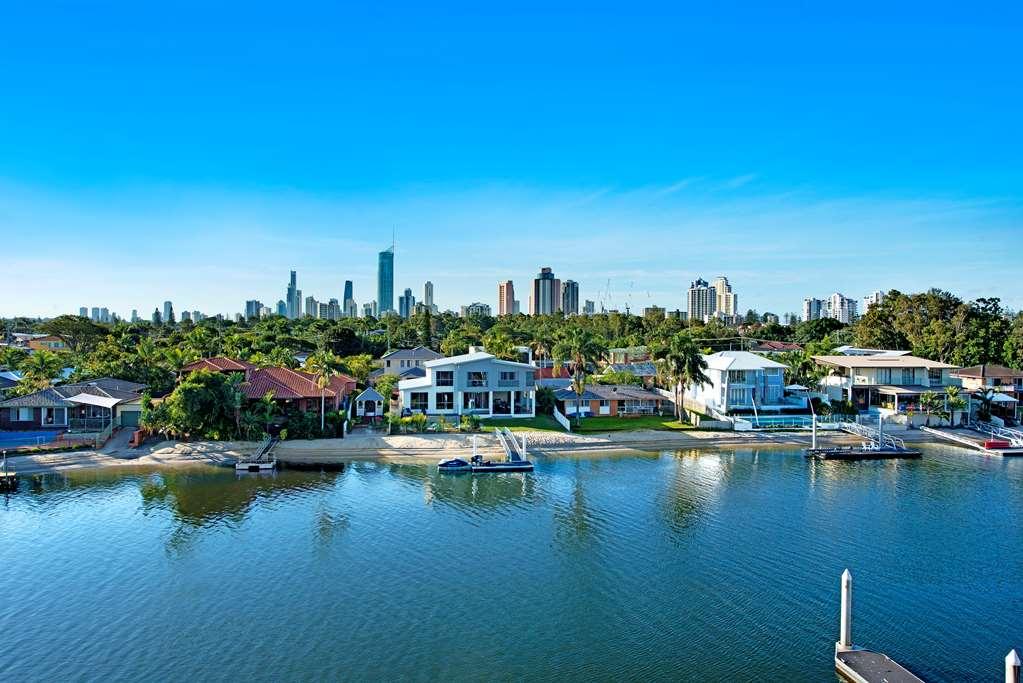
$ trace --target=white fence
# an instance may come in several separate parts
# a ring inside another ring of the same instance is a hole
[[[571,432],[571,425],[569,421],[566,416],[561,413],[555,406],[554,408],[553,415],[557,422],[567,431]]]

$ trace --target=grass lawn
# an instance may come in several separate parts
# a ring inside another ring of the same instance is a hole
[[[622,431],[651,430],[670,431],[691,429],[695,428],[690,424],[678,422],[674,417],[644,416],[634,417],[583,417],[581,423],[577,428],[574,418],[569,418],[572,424],[572,431],[576,433],[592,433]]]
[[[508,427],[510,431],[514,432],[519,431],[554,431],[563,432],[565,431],[561,426],[553,417],[546,415],[538,415],[533,418],[525,418],[489,419],[481,420],[481,425],[484,429],[491,430],[495,427]]]

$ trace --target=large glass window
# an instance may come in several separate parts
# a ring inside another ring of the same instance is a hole
[[[437,371],[434,373],[435,383],[436,386],[453,386],[453,371]]]
[[[18,407],[17,410],[17,421],[27,422],[33,420],[33,409],[30,407]]]
[[[463,392],[463,404],[462,408],[465,410],[472,410],[489,411],[489,392]]]
[[[729,383],[744,383],[746,380],[746,375],[745,371],[741,370],[729,370],[728,373],[728,379]]]
[[[471,387],[480,387],[487,386],[487,372],[483,371],[473,371],[467,373],[467,385]]]
[[[428,392],[410,392],[410,407],[411,409],[425,412],[428,408]]]
[[[942,380],[942,373],[941,369],[928,369],[928,376],[930,384],[940,384]]]
[[[442,392],[436,394],[436,410],[441,411],[454,409],[454,394],[451,392]]]
[[[881,384],[891,383],[891,377],[892,375],[891,368],[880,368],[876,370],[876,381]]]
[[[915,380],[915,373],[913,369],[909,368],[902,368],[902,385],[909,385],[914,384]]]

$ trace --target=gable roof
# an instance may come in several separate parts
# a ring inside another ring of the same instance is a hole
[[[443,354],[437,352],[425,346],[421,345],[410,349],[395,349],[381,356],[381,360],[431,360],[443,358]]]
[[[371,387],[366,389],[355,398],[355,401],[385,401],[384,397],[374,389]]]
[[[315,375],[301,371],[280,367],[253,369],[241,387],[247,398],[257,400],[270,392],[277,400],[308,398],[319,398],[321,394]],[[355,385],[355,379],[342,374],[331,377],[329,386],[323,392],[324,397],[332,397],[347,394],[347,385]]]
[[[452,365],[457,365],[480,361],[490,361],[494,363],[527,369],[534,371],[538,368],[529,364],[498,359],[494,355],[483,352],[474,352],[471,353],[448,357],[444,357],[426,362],[422,365],[427,368],[431,368]]]
[[[249,370],[256,369],[255,365],[246,361],[232,359],[225,357],[213,357],[199,360],[182,367],[182,372],[189,372],[204,369],[216,372],[243,372]]]
[[[704,356],[709,369],[718,370],[752,370],[778,368],[787,368],[783,364],[746,351],[723,351]]]
[[[881,355],[860,356],[826,355],[812,357],[819,364],[851,369],[860,368],[912,368],[921,367],[929,369],[955,369],[957,366],[908,355]]]
[[[1002,365],[994,364],[983,364],[962,368],[953,372],[954,376],[960,377],[984,379],[989,378],[1008,379],[1023,378],[1023,371],[1019,370],[1015,370]]]
[[[69,405],[64,396],[58,393],[53,388],[47,388],[36,392],[22,396],[9,399],[0,403],[0,408],[11,407],[68,407]]]
[[[772,340],[764,340],[754,347],[754,350],[762,352],[773,352],[796,351],[803,349],[801,345],[793,342],[788,342]]]
[[[661,395],[641,387],[630,385],[603,385],[595,384],[586,386],[581,398],[583,400],[669,400]],[[554,393],[557,400],[562,401],[569,401],[577,399],[577,393],[570,387],[556,389]]]

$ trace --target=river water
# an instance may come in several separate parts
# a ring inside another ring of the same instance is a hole
[[[886,652],[929,680],[998,680],[1006,651],[1023,643],[1023,460],[987,459],[958,449],[928,448],[920,461],[817,463],[792,450],[708,450],[576,458],[544,458],[532,474],[440,475],[433,466],[355,462],[339,473],[282,472],[260,478],[222,469],[87,471],[23,482],[19,492],[0,499],[0,680],[549,680],[741,680],[832,681],[841,571],[850,567],[855,579],[854,641]]]

